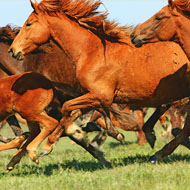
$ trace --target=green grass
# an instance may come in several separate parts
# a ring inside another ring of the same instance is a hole
[[[154,150],[152,150],[148,144],[141,146],[141,147],[136,144],[136,137],[134,132],[125,132],[126,144],[122,145],[118,142],[111,138],[109,138],[101,148],[105,153],[105,157],[110,160],[112,164],[112,168],[106,168],[100,165],[92,156],[77,145],[72,143],[68,138],[62,138],[55,147],[53,152],[49,155],[40,159],[39,165],[35,165],[26,155],[11,173],[5,173],[6,166],[15,150],[4,151],[0,153],[0,189],[3,190],[65,190],[114,190],[116,189],[121,190],[125,189],[130,190],[182,190],[189,189],[190,173],[190,155],[188,150],[180,145],[172,155],[164,159],[164,161],[160,164],[152,165],[148,160],[150,155],[161,148],[166,142],[166,140],[157,134],[158,139]],[[160,133],[159,126],[157,126],[157,133]]]

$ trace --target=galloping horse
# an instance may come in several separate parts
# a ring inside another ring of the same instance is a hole
[[[0,47],[2,55],[0,58],[0,63],[2,63],[2,69],[9,75],[19,73],[25,71],[29,71],[31,70],[36,72],[43,73],[47,77],[54,81],[59,82],[67,83],[68,85],[72,85],[74,90],[76,88],[77,84],[76,78],[72,71],[68,70],[68,71],[64,68],[68,63],[69,61],[65,54],[61,51],[56,44],[51,41],[47,44],[41,46],[40,49],[33,54],[33,53],[26,56],[24,61],[20,62],[12,58],[8,54],[8,49],[9,45],[17,35],[19,28],[12,29],[9,25],[5,27],[0,28]],[[137,120],[132,113],[127,113],[117,108],[118,106],[112,105],[110,111],[113,119],[114,125],[119,127],[124,130],[137,131],[139,135],[138,136],[138,141],[139,145],[144,144],[146,141],[142,130],[143,120],[143,116],[141,111],[135,110],[135,116],[139,118]],[[20,148],[19,147],[23,140],[25,136],[20,136],[22,137],[16,139],[12,142],[6,145],[7,146],[0,145],[0,150],[3,150],[7,148],[14,147]],[[62,97],[62,104],[66,100],[73,98],[78,96],[78,93],[68,92],[65,88],[62,92],[63,99]],[[7,166],[12,166],[7,170],[11,171],[15,159],[19,162],[22,156],[16,155],[10,162]],[[94,157],[93,147],[88,145],[87,149]],[[58,65],[62,65],[62,69],[58,71],[53,68],[58,67]],[[77,143],[79,143],[75,139],[71,139]],[[54,65],[50,65],[50,63],[54,63]],[[51,113],[50,116],[55,117]],[[104,126],[104,122],[100,123]],[[70,96],[66,97],[67,93]],[[114,118],[117,118],[117,123]],[[81,128],[85,131],[87,129]],[[68,67],[70,69],[73,67]],[[98,153],[98,150],[95,151]],[[67,72],[63,72],[66,70]]]
[[[1,90],[0,97],[1,103],[0,114],[0,119],[1,121],[5,119],[9,116],[18,113],[27,120],[28,124],[29,130],[32,133],[22,147],[21,146],[16,154],[22,155],[27,150],[31,159],[37,163],[38,163],[38,159],[36,156],[36,150],[39,145],[59,124],[57,120],[49,116],[45,113],[45,109],[51,104],[55,102],[56,98],[54,87],[50,81],[42,75],[37,73],[27,72],[28,73],[23,73],[0,79],[0,92]],[[11,142],[2,146],[6,148],[11,144],[10,148],[15,148]],[[26,134],[23,140],[24,140],[29,136]],[[38,124],[42,128],[41,133]],[[14,160],[16,164],[19,160]],[[13,166],[9,165],[9,168],[13,168]],[[16,138],[16,146],[18,142],[19,143]]]
[[[120,27],[115,23],[107,20],[107,13],[98,13],[97,8],[101,5],[101,1],[79,0],[75,1],[67,0],[43,0],[39,3],[30,1],[34,10],[29,17],[13,42],[9,50],[16,59],[23,60],[24,56],[34,51],[41,45],[52,39],[67,56],[70,61],[70,66],[80,84],[80,86],[84,93],[84,95],[68,101],[63,104],[62,109],[63,116],[61,123],[62,127],[58,127],[49,137],[47,142],[44,146],[44,151],[49,152],[52,150],[52,145],[56,142],[63,130],[68,134],[73,121],[69,114],[74,110],[80,115],[88,110],[95,109],[101,112],[105,117],[107,127],[111,126],[108,110],[113,102],[144,107],[153,107],[172,102],[190,95],[189,88],[188,72],[189,62],[186,56],[182,50],[177,44],[169,42],[146,45],[139,49],[133,47],[130,41],[130,33],[127,27]],[[57,70],[61,70],[60,65]]]
[[[168,0],[168,6],[163,7],[161,10],[145,22],[142,24],[137,26],[131,36],[132,41],[136,47],[140,47],[144,44],[162,41],[174,41],[178,43],[182,48],[190,60],[190,39],[189,41],[190,30],[189,26],[190,22],[190,17],[189,19],[190,11],[190,0]],[[155,153],[155,156],[152,157],[153,161],[160,160],[165,156],[171,154],[180,143],[186,138],[190,135],[190,126],[189,119],[190,113],[189,115],[190,109],[188,105],[188,112],[186,122],[182,131],[179,135],[177,135],[175,139],[168,144],[161,150]],[[189,75],[188,73],[187,78],[189,82]],[[189,72],[189,67],[187,64],[187,69]],[[178,88],[177,83],[175,88]],[[185,72],[184,75],[185,77]]]
[[[189,26],[190,22],[190,1],[188,0],[169,0],[168,5],[164,7],[157,13],[145,22],[137,26],[134,31],[131,35],[132,41],[136,47],[142,46],[143,44],[148,43],[152,43],[160,41],[173,41],[179,43],[182,48],[186,54],[189,59],[190,59],[190,48],[189,46],[190,42],[189,38],[190,30]]]
[[[45,45],[41,46],[39,51],[34,54],[28,55],[25,58],[21,63],[14,59],[9,56],[7,52],[9,46],[12,42],[20,30],[19,27],[12,28],[11,26],[7,25],[7,26],[0,28],[0,58],[1,68],[9,75],[20,73],[28,71],[36,71],[43,74],[47,77],[54,81],[59,81],[59,82],[63,81],[62,78],[67,78],[68,75],[63,74],[61,71],[64,71],[64,68],[58,72],[52,67],[55,67],[49,63],[53,63],[55,64],[59,63],[61,65],[68,61],[66,57],[62,57],[63,52],[60,51],[55,44],[51,42]],[[126,130],[138,131],[138,144],[143,144],[146,142],[144,136],[142,129],[142,126],[144,122],[142,114],[144,114],[139,110],[134,110],[134,115],[138,118],[136,123],[133,119],[133,113],[129,113],[127,118],[125,117],[127,122],[123,122],[121,119],[116,123],[114,125]],[[148,138],[148,142],[150,142],[151,147],[154,147],[155,139],[156,139],[154,134],[153,127],[160,115],[160,111],[155,119],[151,117],[145,125],[145,132],[146,136],[152,138]],[[98,122],[103,128],[105,125],[103,120],[99,119]],[[120,112],[120,117],[122,114],[126,116],[125,112]],[[113,115],[112,122],[115,122],[114,119],[116,115]],[[116,112],[111,108],[112,115]],[[76,76],[73,76],[74,81]],[[64,80],[65,83],[69,81]]]
[[[63,57],[62,53],[56,45],[51,42],[46,45],[40,46],[40,51],[36,52],[27,56],[25,60],[21,63],[8,55],[8,48],[11,43],[18,33],[20,29],[20,27],[12,28],[8,25],[7,26],[0,28],[0,61],[1,65],[7,74],[10,75],[18,73],[22,73],[24,71],[33,71],[37,72],[42,73],[47,77],[54,81],[61,82],[65,82],[69,84],[71,83],[71,79],[68,81],[66,81],[66,78],[70,77],[69,74],[59,74],[64,71],[64,67],[62,72],[52,71],[50,63],[54,62],[56,64],[62,64],[67,63],[67,58]],[[146,141],[144,134],[142,130],[142,126],[144,123],[143,113],[139,110],[134,110],[134,114],[132,113],[127,113],[121,109],[119,109],[119,106],[113,105],[110,110],[113,119],[114,125],[127,131],[138,131],[138,144],[140,145],[145,143]],[[104,122],[99,119],[99,123],[104,127]],[[72,72],[68,70],[66,73],[70,73],[72,77]],[[118,118],[119,122],[116,122],[114,118]],[[46,67],[44,66],[44,62],[46,63]],[[75,80],[75,76],[73,76],[73,80]],[[122,120],[121,117],[125,117]],[[137,117],[135,119],[134,115]],[[123,142],[123,139],[120,140]]]

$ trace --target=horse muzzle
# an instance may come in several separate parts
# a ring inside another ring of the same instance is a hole
[[[21,51],[20,51],[17,53],[14,52],[13,48],[10,48],[8,51],[8,53],[10,53],[12,57],[20,61],[21,61],[25,58],[24,57]]]
[[[134,47],[138,47],[137,48],[142,46],[143,45],[143,41],[139,38],[137,37],[139,36],[135,36],[133,32],[130,37],[131,37],[131,39],[132,43],[136,46]]]

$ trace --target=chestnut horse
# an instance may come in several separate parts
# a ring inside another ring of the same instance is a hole
[[[43,45],[40,47],[40,51],[36,52],[33,54],[26,56],[25,59],[22,63],[18,64],[18,61],[10,57],[7,52],[8,46],[14,39],[21,28],[17,27],[12,29],[9,25],[5,27],[0,28],[0,63],[2,63],[1,68],[9,75],[31,70],[33,71],[37,71],[41,73],[55,81],[62,81],[62,77],[63,76],[68,77],[63,73],[60,77],[61,73],[60,72],[54,71],[57,75],[53,75],[53,72],[50,72],[52,65],[48,64],[52,62],[57,63],[64,64],[64,60],[67,64],[67,57],[62,58],[62,54],[56,46],[51,42],[47,45]],[[138,118],[137,122],[132,121],[133,114],[127,118],[128,122],[121,121],[113,124],[125,130],[138,131],[138,144],[140,145],[146,143],[142,129],[142,125],[144,124],[143,117],[142,118],[143,113],[139,110],[134,110],[134,115]],[[145,133],[149,143],[150,143],[151,147],[154,147],[155,140],[156,138],[154,134],[153,127],[159,117],[162,113],[159,112],[154,120],[155,113],[148,121],[145,125],[144,130],[145,128]],[[103,127],[105,126],[103,119],[98,119],[98,123]],[[119,114],[125,115],[124,111]],[[44,67],[44,62],[47,63]],[[115,115],[111,118],[114,119]],[[115,112],[112,108],[113,113]]]
[[[45,75],[55,81],[62,81],[68,84],[72,84],[75,89],[77,87],[75,80],[76,77],[72,75],[72,71],[64,72],[64,67],[68,64],[69,60],[67,58],[63,53],[55,44],[51,42],[45,45],[41,46],[39,50],[34,53],[36,54],[31,54],[26,56],[24,62],[19,62],[12,58],[8,54],[8,49],[9,45],[13,40],[18,32],[15,32],[20,29],[16,29],[18,28],[13,29],[8,25],[5,27],[0,28],[0,41],[1,41],[0,45],[1,51],[3,55],[3,61],[0,56],[0,62],[2,62],[3,69],[8,75],[13,74],[21,72],[30,70],[37,71]],[[131,113],[126,114],[126,112],[119,109],[115,106],[111,106],[110,113],[112,114],[113,118],[114,125],[119,127],[124,130],[137,131],[139,135],[138,136],[138,141],[139,145],[143,144],[146,142],[144,134],[142,130],[142,126],[144,122],[143,115],[140,110],[135,110],[135,116]],[[55,64],[62,65],[62,73],[58,71],[54,70]],[[23,137],[21,136],[20,142],[18,138],[11,143],[17,142],[17,144],[13,146],[18,148],[20,143],[22,142]],[[21,159],[21,156],[15,156],[17,157],[12,159],[8,166],[9,166],[11,162],[12,167],[15,159],[18,161],[17,162]],[[87,151],[88,151],[94,156],[92,145],[90,148],[86,147]],[[70,93],[69,99],[78,96],[78,94]],[[66,101],[63,94],[62,102]],[[69,94],[66,90],[62,93]],[[54,63],[54,65],[50,65],[50,63]],[[100,123],[104,126],[104,122]],[[1,147],[0,145],[0,149],[6,146]],[[71,75],[74,78],[70,78]],[[117,118],[118,121],[114,120]],[[83,129],[84,131],[87,129]],[[12,169],[8,169],[9,171]]]
[[[0,79],[0,92],[1,90],[0,97],[1,102],[0,115],[0,119],[1,121],[5,119],[9,116],[18,113],[27,120],[28,124],[29,130],[32,133],[24,144],[18,151],[16,154],[23,154],[27,150],[31,159],[37,163],[38,163],[38,159],[36,155],[36,150],[39,145],[59,124],[57,120],[49,116],[45,113],[45,109],[52,103],[54,103],[55,99],[55,91],[51,82],[47,78],[40,74],[31,72],[26,72],[28,73],[23,73]],[[1,150],[3,150],[2,147],[7,149],[7,146],[12,145],[11,142],[1,146]],[[38,123],[42,129],[40,133]],[[24,138],[23,140],[27,139],[28,133]],[[16,138],[16,146],[18,142],[19,143]],[[15,148],[14,146],[10,146],[10,148]],[[8,168],[12,168],[11,164]],[[17,160],[14,161],[17,162]]]
[[[189,17],[190,11],[190,0],[168,0],[168,6],[163,7],[161,10],[145,22],[137,26],[131,36],[132,41],[136,47],[139,47],[146,43],[150,43],[162,41],[174,41],[178,43],[182,48],[190,60],[190,44],[189,37],[190,31],[189,27],[190,21]],[[180,143],[186,138],[190,135],[189,113],[190,109],[188,106],[188,112],[186,122],[182,131],[179,135],[177,135],[175,139],[168,144],[161,150],[155,153],[156,154],[152,157],[153,161],[161,160],[165,156],[171,154]],[[189,75],[187,75],[187,79],[189,79]],[[189,70],[188,66],[186,70]]]
[[[186,56],[182,50],[177,44],[169,42],[159,43],[144,46],[140,49],[132,47],[130,40],[130,33],[128,27],[120,27],[115,23],[107,20],[107,13],[98,12],[97,8],[101,5],[101,1],[79,0],[75,1],[67,0],[43,0],[39,3],[30,2],[34,10],[29,17],[13,42],[9,50],[14,57],[19,60],[23,60],[24,56],[36,50],[40,45],[45,43],[52,39],[68,57],[70,61],[70,66],[76,77],[84,94],[77,98],[68,101],[63,104],[62,109],[63,117],[61,121],[62,127],[57,127],[55,131],[50,135],[47,142],[44,146],[44,151],[48,152],[52,150],[52,146],[57,140],[63,131],[69,132],[73,121],[69,114],[74,110],[80,115],[88,110],[95,109],[99,111],[104,115],[107,127],[112,126],[108,110],[113,102],[120,103],[142,107],[153,107],[172,102],[183,98],[189,96],[189,85],[188,74],[189,62]],[[57,70],[61,70],[60,65]]]
[[[37,148],[46,137],[59,125],[59,121],[51,116],[47,115],[46,110],[48,113],[50,108],[52,110],[57,114],[61,114],[60,110],[61,106],[61,100],[60,92],[56,90],[55,86],[52,82],[42,75],[38,73],[30,72],[26,72],[24,73],[15,75],[0,79],[0,87],[1,92],[0,99],[3,104],[2,105],[0,111],[0,121],[11,115],[18,113],[27,121],[30,133],[31,134],[25,133],[21,136],[6,144],[0,146],[0,151],[15,148],[20,148],[13,157],[9,163],[7,167],[7,171],[11,171],[14,167],[20,160],[24,156],[27,150],[30,157],[35,163],[39,163],[38,157],[36,153]],[[85,132],[83,131],[78,126],[68,131],[70,132],[66,134],[72,136],[71,139],[78,143],[75,136],[77,135],[77,139],[81,139],[80,140],[79,144],[84,147],[88,151],[96,158],[100,161],[105,164],[111,164],[106,160],[105,160],[102,152],[95,148],[88,142],[82,142],[87,140],[83,137]],[[75,119],[79,116],[72,112],[73,119]],[[21,147],[21,145],[26,139],[26,141]],[[85,147],[87,143],[88,147]],[[40,128],[42,129],[40,132]]]
[[[67,59],[62,57],[62,52],[60,52],[56,45],[51,42],[47,45],[41,46],[40,51],[34,53],[25,57],[27,58],[21,63],[9,56],[8,51],[9,44],[11,44],[13,40],[19,32],[20,28],[12,28],[8,25],[5,27],[0,28],[0,51],[1,49],[0,56],[0,61],[3,70],[9,75],[31,70],[33,71],[37,71],[45,75],[55,81],[62,81],[58,79],[62,79],[62,76],[58,78],[59,74],[56,70],[54,75],[52,75],[53,72],[49,73],[51,68],[47,67],[49,63],[55,62],[56,63],[64,64],[64,60],[67,64]],[[142,130],[142,127],[144,123],[144,119],[143,114],[141,110],[134,110],[134,114],[130,112],[126,113],[126,112],[121,110],[118,106],[114,105],[116,106],[112,106],[110,112],[112,116],[112,120],[114,123],[114,125],[119,127],[126,131],[137,131],[138,135],[138,144],[141,145],[145,143],[146,141],[144,134]],[[101,126],[104,127],[104,123],[100,118],[98,121]],[[119,119],[118,123],[114,118],[115,118]],[[45,68],[44,66],[44,62],[47,63]],[[124,116],[124,120],[120,118]],[[121,143],[125,140],[121,139]],[[68,77],[66,74],[64,78]]]
[[[52,81],[56,82],[60,82],[68,85],[74,89],[77,89],[80,94],[84,94],[84,90],[81,88],[79,83],[77,79],[76,78],[73,65],[68,63],[71,62],[66,53],[63,53],[61,49],[52,41],[51,40],[49,44],[44,45],[33,54],[31,54],[27,55],[24,61],[24,64],[22,61],[22,69],[24,69],[24,71],[33,71],[41,73],[45,76]],[[112,127],[110,131],[109,129],[109,134],[115,138],[116,139],[122,142],[124,141],[123,135],[119,133],[116,129]],[[8,36],[4,37],[3,36],[4,42],[6,38],[8,38],[9,42],[14,39],[13,36],[16,37],[12,34],[11,34],[10,30],[8,30],[8,34],[4,33]],[[10,64],[8,64],[6,68],[8,69],[10,68]],[[51,66],[50,63],[54,63]],[[71,99],[74,96],[70,96]],[[67,94],[66,90],[64,93]],[[16,70],[19,71],[20,69]]]
[[[190,30],[189,26],[190,22],[189,14],[190,16],[190,1],[188,0],[169,0],[168,5],[164,7],[157,13],[145,22],[140,25],[137,26],[131,36],[132,40],[132,41],[136,47],[142,46],[142,44],[149,43],[151,43],[161,41],[173,41],[179,43],[182,48],[186,54],[189,59],[190,59],[190,48],[189,46],[190,42],[189,38]]]

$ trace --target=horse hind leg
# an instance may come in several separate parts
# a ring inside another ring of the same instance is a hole
[[[8,116],[7,120],[4,120],[1,124],[0,131],[3,128],[6,123],[7,122],[11,128],[13,132],[17,137],[19,136],[21,137],[20,140],[23,141],[21,140],[23,137],[23,132],[15,116],[13,115],[9,117]],[[13,140],[15,140],[15,138],[8,138],[1,135],[0,136],[0,142],[4,143],[8,143],[12,141]],[[19,138],[17,138],[17,140],[18,142]],[[20,141],[20,145],[22,144]]]
[[[27,147],[27,149],[29,156],[34,162],[38,164],[39,160],[38,161],[38,157],[36,153],[37,148],[49,134],[53,132],[59,124],[59,122],[55,119],[49,116],[44,112],[43,112],[40,114],[35,116],[34,122],[35,121],[39,123],[39,124],[42,129],[38,136],[35,137],[32,141]]]
[[[7,170],[5,171],[9,172],[14,169],[14,166],[18,163],[19,163],[21,159],[27,152],[26,148],[31,141],[40,133],[40,128],[38,124],[36,123],[31,122],[27,121],[28,126],[29,128],[30,134],[26,141],[19,149],[14,155],[11,159],[7,166]]]
[[[99,109],[99,110],[102,114],[104,118],[106,126],[105,124],[105,127],[107,130],[108,135],[114,138],[119,141],[123,144],[125,143],[125,142],[124,138],[125,139],[124,135],[117,130],[113,125],[113,123],[111,119],[110,112],[106,109]]]
[[[178,146],[179,145],[188,137],[190,136],[190,105],[188,105],[187,112],[187,114],[184,126],[180,133],[171,141],[167,144],[159,151],[156,152],[155,155],[154,155],[150,157],[150,161],[154,163],[158,161],[160,161],[166,156],[170,155]]]
[[[17,137],[13,139],[8,139],[8,142],[6,144],[0,145],[0,151],[6,150],[10,149],[19,148],[25,140],[29,137],[29,133],[28,132],[22,133],[22,131],[18,122],[15,116],[10,116],[7,120],[8,123],[11,127],[13,131]],[[6,138],[1,137],[4,139]]]
[[[29,137],[30,133],[26,132],[24,133],[20,136],[17,137],[9,142],[5,144],[0,145],[0,151],[6,150],[10,149],[19,148],[25,140]]]
[[[92,139],[91,144],[96,147],[99,147],[106,141],[107,137],[107,132],[104,130],[100,131],[102,132],[98,132],[98,134]]]
[[[1,135],[0,136],[0,142],[4,143],[8,143],[14,139],[12,138],[8,138]]]
[[[9,117],[8,116],[7,121],[11,128],[13,132],[16,136],[20,136],[24,133],[23,132],[20,126],[16,117],[14,116],[16,115],[14,115]]]
[[[134,110],[134,115],[137,121],[137,133],[138,145],[140,145],[140,146],[146,143],[146,138],[144,133],[142,129],[142,128],[144,124],[144,116],[142,111],[140,110]]]

